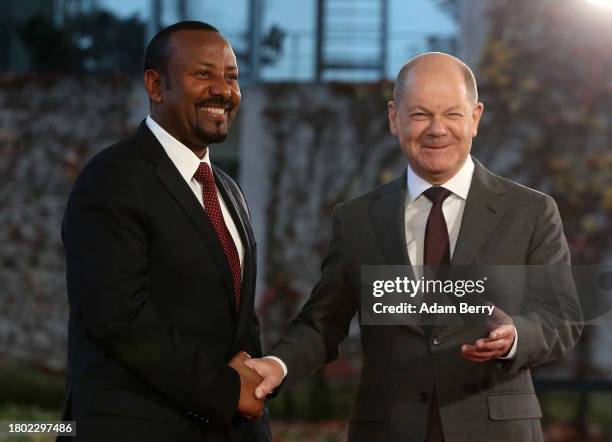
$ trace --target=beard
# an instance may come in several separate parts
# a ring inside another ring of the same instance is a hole
[[[201,140],[207,145],[213,143],[220,143],[225,140],[227,136],[227,132],[223,132],[217,131],[216,132],[208,131],[198,126],[196,129],[197,137]]]
[[[196,103],[196,112],[198,120],[198,124],[196,126],[196,134],[199,139],[207,144],[214,143],[221,143],[226,139],[230,124],[233,118],[232,111],[233,107],[230,101],[222,98],[203,100]],[[218,122],[212,126],[214,128],[211,131],[211,124],[205,121],[201,122],[199,113],[201,108],[206,106],[216,106],[225,108],[227,111],[227,118],[224,128],[224,123]]]

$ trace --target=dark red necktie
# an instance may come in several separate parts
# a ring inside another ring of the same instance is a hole
[[[433,279],[442,277],[441,272],[435,267],[450,265],[450,245],[447,226],[442,209],[443,201],[452,193],[448,190],[439,186],[432,186],[423,193],[433,204],[430,211],[425,230],[424,249],[423,262],[424,266],[433,266],[433,268],[424,268],[425,277],[429,279]],[[442,442],[443,440],[441,420],[436,390],[434,386],[427,424],[425,442]],[[424,325],[423,327],[427,335],[431,336],[433,329],[433,325]],[[429,305],[434,299],[426,294],[425,300]],[[426,321],[432,321],[430,316]]]
[[[433,186],[422,193],[433,203],[427,221],[424,238],[423,273],[424,278],[429,280],[444,279],[444,275],[446,268],[440,268],[440,266],[446,266],[450,265],[450,246],[448,232],[442,208],[443,202],[452,192],[440,186]],[[427,313],[422,316],[425,323],[423,328],[427,333],[431,333],[432,329],[431,323],[436,319],[434,314]],[[424,302],[429,306],[438,301],[439,293],[433,293],[425,291],[423,298]]]
[[[450,245],[447,226],[442,209],[443,202],[452,192],[440,186],[432,186],[423,193],[433,204],[430,211],[425,230],[424,249],[423,264],[433,266],[450,265]]]
[[[205,211],[213,226],[216,232],[219,242],[223,249],[232,274],[234,297],[235,306],[238,311],[240,303],[241,279],[241,268],[237,248],[224,220],[217,194],[217,190],[211,168],[206,162],[201,162],[194,176],[197,181],[201,183]]]

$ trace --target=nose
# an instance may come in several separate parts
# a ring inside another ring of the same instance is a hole
[[[210,95],[218,97],[222,97],[229,100],[232,94],[232,90],[229,84],[225,80],[215,81],[215,82],[211,84],[209,89]]]
[[[445,126],[441,118],[435,115],[431,120],[429,125],[427,129],[427,135],[438,138],[446,135],[447,131]]]

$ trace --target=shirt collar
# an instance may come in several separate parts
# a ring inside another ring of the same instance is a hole
[[[149,115],[146,119],[146,124],[151,131],[158,140],[173,163],[181,175],[187,182],[191,181],[201,162],[206,162],[210,167],[209,148],[206,149],[204,157],[201,159],[191,150],[186,146],[175,138],[164,129]]]
[[[471,155],[468,155],[467,159],[457,173],[450,179],[441,186],[449,190],[455,195],[465,200],[467,199],[475,166]],[[407,170],[408,205],[412,203],[426,190],[433,185],[419,176],[411,169],[409,164]]]

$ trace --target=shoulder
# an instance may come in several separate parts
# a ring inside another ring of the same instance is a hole
[[[348,216],[355,216],[355,214],[369,209],[374,204],[382,198],[394,197],[398,197],[404,193],[405,189],[405,176],[403,173],[401,176],[387,183],[378,186],[352,198],[344,202],[337,204],[333,211],[338,215],[341,213],[348,213]]]
[[[138,148],[133,138],[128,138],[106,148],[94,155],[86,164],[80,173],[73,187],[73,192],[82,192],[112,195],[125,191],[142,180],[142,173],[147,167],[147,163],[138,152]]]
[[[479,164],[476,165],[474,181],[479,181],[479,183],[494,192],[505,197],[506,201],[512,206],[526,210],[532,209],[536,211],[541,211],[544,206],[557,206],[552,197],[543,192],[526,186],[510,179],[495,174]]]

